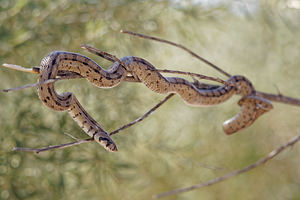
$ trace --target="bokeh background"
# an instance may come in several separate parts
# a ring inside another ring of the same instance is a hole
[[[53,111],[44,106],[39,100],[35,87],[16,92],[0,93],[0,199],[151,199],[152,195],[173,189],[207,181],[235,169],[241,168],[259,159],[300,132],[300,108],[274,103],[275,109],[262,117],[251,127],[231,136],[226,136],[222,130],[221,123],[238,112],[237,102],[240,97],[234,97],[225,103],[217,106],[200,108],[187,106],[178,96],[173,98],[143,122],[121,132],[113,137],[119,148],[119,153],[108,153],[96,143],[89,143],[65,149],[46,152],[38,154],[11,151],[13,147],[39,147],[70,142],[74,140],[63,133],[69,133],[78,138],[87,138],[85,134],[66,113]],[[203,0],[180,1],[172,0],[103,0],[99,1],[93,0],[72,1],[68,0],[0,0],[0,63],[12,63],[28,67],[39,65],[41,59],[54,49],[76,52],[89,56],[106,69],[110,63],[81,49],[80,44],[86,43],[113,54],[119,57],[132,55],[145,58],[158,68],[190,71],[212,76],[225,77],[181,50],[164,44],[137,38],[119,33],[120,28],[160,37],[183,44],[231,74],[243,74],[251,80],[258,90],[273,93],[281,92],[286,95],[300,98],[299,90],[300,86],[300,0],[251,0],[247,1]],[[293,149],[284,152],[265,165],[250,172],[213,186],[166,198],[173,199],[300,199],[300,148],[297,144]],[[84,80],[73,80],[56,83],[58,91],[72,91],[91,115],[108,131],[112,131],[140,116],[161,100],[164,96],[153,93],[142,84],[134,83],[123,83],[112,89],[99,89]],[[36,82],[37,75],[0,68],[0,88],[4,89]]]

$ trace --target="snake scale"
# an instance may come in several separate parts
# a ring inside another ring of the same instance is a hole
[[[249,126],[262,114],[272,109],[272,104],[267,100],[255,95],[255,89],[249,80],[243,76],[236,75],[231,77],[227,80],[225,85],[210,87],[198,82],[190,82],[182,78],[174,77],[165,77],[155,70],[154,66],[145,60],[141,58],[130,56],[120,58],[124,66],[117,62],[113,63],[108,70],[103,69],[96,63],[88,57],[75,53],[58,51],[54,51],[41,60],[39,82],[41,83],[50,79],[54,79],[61,73],[73,72],[81,75],[94,85],[100,88],[108,88],[116,86],[125,79],[129,75],[140,81],[153,91],[161,94],[176,93],[188,104],[194,106],[209,106],[218,104],[225,101],[235,94],[241,95],[242,97],[238,104],[241,108],[240,112],[232,118],[224,122],[223,129],[227,134],[231,134]],[[38,90],[39,97],[43,103],[50,108],[57,111],[67,111],[70,115],[84,131],[86,133],[107,150],[112,152],[117,151],[117,147],[106,131],[86,112],[73,93],[67,92],[59,94],[55,91],[54,83],[39,85]]]

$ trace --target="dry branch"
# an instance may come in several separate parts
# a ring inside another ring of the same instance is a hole
[[[124,125],[118,129],[114,131],[113,131],[108,135],[113,135],[123,130],[132,126],[137,123],[142,121],[143,120],[151,114],[163,104],[167,101],[172,97],[174,96],[173,92],[172,94],[170,94],[157,104],[146,113],[142,116],[135,120],[125,125]]]
[[[287,148],[292,146],[297,143],[300,139],[300,134],[298,135],[276,149],[272,151],[265,157],[252,164],[251,164],[244,168],[237,170],[233,171],[222,176],[216,178],[212,180],[202,183],[183,188],[178,189],[166,192],[159,194],[153,196],[154,199],[156,199],[168,196],[182,193],[197,189],[198,189],[212,185],[213,185],[220,182],[249,171],[256,168],[257,167],[262,165],[270,160]]]
[[[271,94],[258,91],[256,91],[256,95],[264,98],[274,102],[282,103],[291,105],[296,106],[300,106],[300,99],[290,97],[282,95],[283,94]]]
[[[192,51],[184,46],[180,44],[175,43],[167,40],[155,37],[142,34],[129,31],[125,30],[122,30],[119,32],[123,33],[128,34],[142,38],[154,40],[160,42],[169,44],[177,47],[182,49],[198,59],[212,67],[216,70],[220,72],[225,75],[225,76],[230,77],[231,75],[220,68],[209,61],[203,58]]]
[[[74,142],[63,144],[50,146],[46,147],[38,148],[33,148],[19,147],[15,147],[14,146],[13,151],[21,151],[30,152],[34,152],[38,154],[38,153],[55,149],[61,149],[77,145],[88,142],[94,141],[94,139],[92,138],[86,138],[88,139],[78,140]]]
[[[78,140],[74,142],[63,144],[45,147],[37,148],[31,148],[19,147],[15,147],[14,146],[13,151],[18,151],[33,152],[38,153],[55,149],[60,149],[77,145],[88,142],[94,141],[94,139],[92,138],[87,138],[89,139]],[[142,116],[135,120],[109,133],[110,136],[120,132],[121,131],[130,127],[140,122],[146,118],[162,105],[172,97],[174,96],[174,94],[170,94],[167,96],[161,101],[152,108]],[[73,138],[74,140],[74,137],[68,134],[67,135]]]

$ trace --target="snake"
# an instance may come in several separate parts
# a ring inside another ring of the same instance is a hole
[[[38,83],[42,83],[50,79],[54,79],[61,74],[74,73],[78,74],[86,79],[95,86],[101,88],[111,88],[116,86],[130,76],[137,80],[141,81],[145,86],[154,92],[161,94],[177,93],[186,104],[193,106],[211,106],[219,104],[226,101],[235,94],[243,96],[238,103],[241,108],[239,113],[223,123],[223,129],[225,133],[229,135],[249,126],[260,116],[273,108],[270,101],[255,95],[255,89],[252,83],[245,77],[240,75],[236,75],[229,78],[224,85],[216,86],[210,86],[197,81],[191,82],[183,78],[175,77],[164,77],[161,73],[157,72],[152,64],[142,58],[131,56],[125,56],[119,60],[123,63],[115,62],[106,70],[91,59],[83,55],[77,53],[60,51],[53,51],[41,60]],[[86,133],[107,150],[115,153],[118,149],[115,143],[101,125],[94,120],[83,107],[73,93],[69,92],[58,94],[55,89],[55,82],[45,84],[40,84],[37,89],[40,100],[48,107],[56,111],[67,111],[74,120],[81,128]]]

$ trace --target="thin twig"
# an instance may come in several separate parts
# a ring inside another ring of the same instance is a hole
[[[72,138],[77,140],[77,141],[69,143],[51,146],[39,148],[32,148],[16,147],[12,150],[14,151],[18,151],[33,152],[37,153],[45,151],[47,151],[55,149],[60,149],[77,145],[88,142],[95,141],[93,140],[95,139],[91,138],[80,140],[78,140],[73,136],[69,134],[65,133],[67,135]],[[140,122],[146,118],[151,114],[163,104],[171,98],[175,94],[170,94],[152,108],[146,113],[142,116],[135,120],[123,126],[116,130],[109,133],[109,135],[113,135],[125,129],[130,127],[139,122]]]
[[[91,46],[84,44],[83,43],[80,47],[90,52],[91,53],[92,53],[99,56],[112,62],[116,62],[120,63],[126,70],[126,65],[118,58],[115,56],[111,54],[100,50]]]
[[[79,140],[81,140],[72,135],[68,133],[63,133],[66,135],[77,141]]]
[[[269,100],[272,101],[276,102],[281,103],[297,106],[300,106],[300,99],[290,97],[282,95],[283,94],[271,94],[258,91],[256,91],[256,95]]]
[[[6,89],[1,90],[4,92],[7,92],[16,91],[28,88],[36,87],[42,85],[51,83],[61,80],[72,79],[81,78],[83,78],[77,75],[73,75],[75,76],[69,76],[52,79],[49,79],[43,82],[38,82],[33,84],[29,84],[14,88]]]
[[[7,67],[5,68],[13,69],[19,71],[30,73],[39,74],[39,69],[38,67],[26,68],[18,65],[12,64],[3,63],[2,66]]]
[[[203,58],[194,52],[184,46],[167,40],[158,38],[156,37],[149,36],[142,34],[129,31],[125,30],[122,30],[119,32],[135,36],[142,38],[154,40],[160,42],[169,44],[177,47],[182,49],[190,54],[208,65],[212,67],[216,70],[220,72],[226,76],[229,77],[231,77],[231,75],[220,68],[207,60]]]
[[[84,49],[88,51],[90,51],[89,52],[99,56],[112,62],[118,62],[126,71],[130,72],[132,70],[126,66],[120,59],[113,55],[106,52],[102,51],[98,49],[85,44],[81,45],[82,46],[80,47]],[[138,82],[139,80],[139,78],[134,74],[130,74],[133,76],[128,77],[127,75],[124,80],[124,81],[133,82]]]
[[[271,152],[265,157],[252,164],[247,166],[247,167],[237,170],[231,172],[222,176],[216,178],[207,182],[202,183],[190,186],[191,187],[182,188],[170,191],[155,195],[152,197],[155,199],[177,194],[190,191],[192,190],[201,188],[209,186],[226,180],[230,178],[241,174],[251,170],[257,167],[262,165],[270,160],[287,148],[294,145],[295,144],[300,140],[300,134],[299,134],[286,143],[275,149]]]
[[[157,104],[146,113],[142,116],[135,120],[125,125],[124,125],[118,129],[114,131],[113,131],[108,135],[113,135],[121,131],[122,130],[123,130],[132,126],[137,123],[142,121],[143,120],[151,114],[163,104],[167,101],[172,97],[174,96],[174,93],[170,94]]]
[[[155,69],[152,71],[155,71],[163,73],[170,73],[186,75],[193,77],[198,77],[196,78],[203,79],[213,81],[215,81],[225,85],[226,83],[227,85],[227,82],[219,78],[215,78],[213,77],[207,76],[200,74],[189,72],[180,71],[176,70],[159,69]]]
[[[112,55],[107,53],[108,52],[105,52],[90,46],[85,44],[82,44],[80,47],[88,51],[105,59],[110,61],[111,62],[115,62],[116,60],[120,60],[119,59]]]
[[[38,148],[33,148],[19,147],[15,147],[14,146],[13,151],[18,151],[33,152],[38,153],[51,150],[54,149],[60,149],[69,147],[93,141],[95,140],[92,138],[86,138],[88,139],[79,140],[74,142],[63,144],[50,146],[46,147]]]

